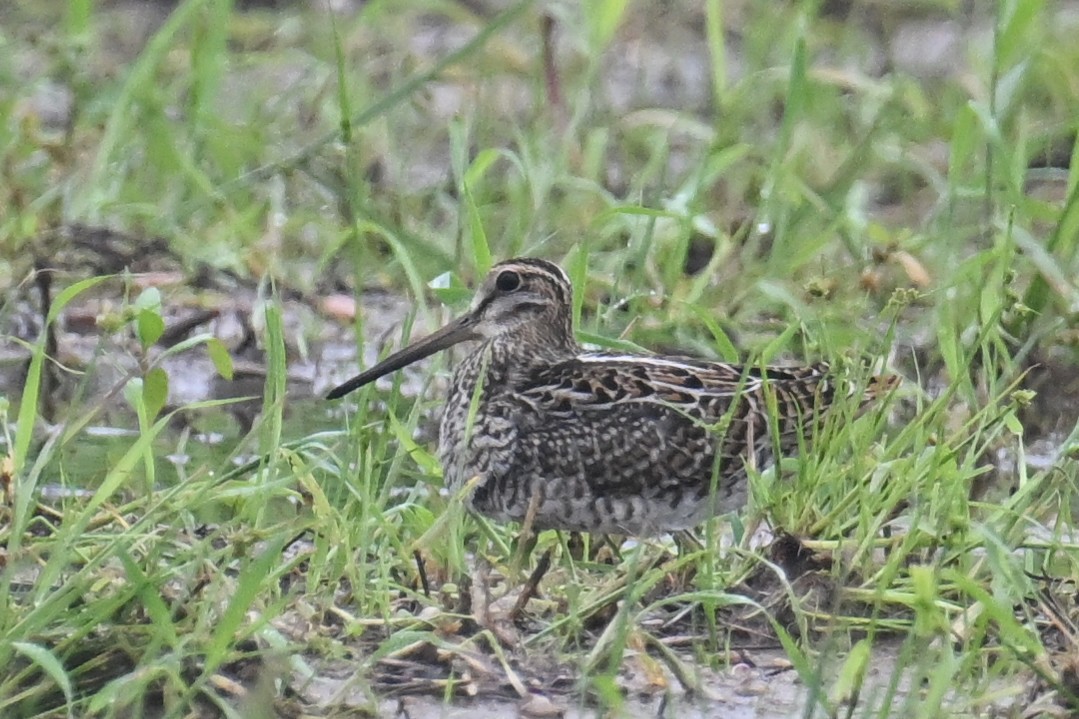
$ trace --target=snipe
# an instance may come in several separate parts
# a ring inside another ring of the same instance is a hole
[[[767,467],[777,454],[792,454],[815,434],[837,395],[826,366],[778,367],[741,366],[670,356],[630,355],[585,351],[575,340],[571,320],[571,284],[561,268],[542,259],[520,258],[497,264],[482,282],[468,313],[332,390],[327,397],[333,400],[396,370],[460,342],[477,342],[454,372],[441,424],[438,451],[447,486],[454,490],[478,477],[469,501],[474,510],[499,520],[522,520],[530,513],[534,527],[643,536],[689,528],[705,519],[742,506],[747,495],[747,466]],[[895,378],[877,377],[871,381],[862,402],[867,403],[893,386]]]

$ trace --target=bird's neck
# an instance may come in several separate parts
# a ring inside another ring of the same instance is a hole
[[[487,340],[479,344],[474,351],[477,356],[475,360],[483,362],[500,374],[515,375],[529,375],[537,367],[546,366],[569,359],[579,354],[583,350],[570,333],[561,333],[556,336],[538,335],[527,327],[518,332],[510,332]]]

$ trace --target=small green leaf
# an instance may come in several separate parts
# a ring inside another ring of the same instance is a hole
[[[207,341],[207,349],[211,360],[218,374],[223,378],[231,381],[233,378],[233,362],[228,349],[222,341],[216,338],[212,338]]]
[[[432,293],[440,302],[448,306],[457,306],[466,305],[472,296],[473,292],[463,287],[455,287],[450,287],[432,290]]]
[[[1043,11],[1044,0],[1014,0],[1010,2],[1002,3],[999,12],[996,53],[997,68],[1005,68],[1015,63],[1022,54],[1032,51],[1031,29],[1035,27],[1039,14]]]
[[[366,663],[371,666],[384,657],[399,653],[411,646],[432,643],[435,639],[434,632],[411,629],[402,629],[394,632],[381,643],[366,659]]]
[[[158,312],[154,310],[144,309],[139,312],[137,319],[137,333],[144,350],[155,344],[164,332],[165,325],[163,320]]]
[[[110,707],[121,703],[123,698],[132,694],[132,674],[125,674],[107,683],[104,687],[95,692],[90,699],[88,706],[89,712],[92,715],[103,713]]]
[[[586,28],[593,48],[598,51],[604,49],[613,38],[621,23],[628,3],[624,0],[600,0],[592,2],[584,3]]]
[[[945,627],[946,623],[937,605],[939,594],[937,580],[933,567],[922,565],[915,565],[909,569],[913,593],[912,607],[915,611],[914,630],[918,636],[925,637],[934,636]]]
[[[167,372],[162,367],[155,367],[148,372],[143,380],[142,399],[149,419],[154,419],[164,407],[168,398],[169,382]]]
[[[1005,427],[1014,435],[1018,437],[1022,437],[1024,432],[1023,426],[1016,413],[1010,412],[1005,415],[1003,419]]]
[[[466,186],[471,187],[475,186],[486,174],[488,170],[500,156],[499,151],[491,148],[486,148],[478,153],[465,173],[463,179]]]
[[[123,391],[123,395],[125,399],[132,408],[138,409],[142,401],[143,389],[143,379],[135,377],[129,380],[125,385]]]
[[[429,476],[436,476],[441,473],[440,465],[437,459],[422,446],[413,439],[413,430],[403,424],[391,414],[389,419],[393,432],[405,453]]]
[[[579,328],[584,299],[585,286],[587,279],[587,270],[588,252],[586,246],[582,243],[577,245],[566,265],[573,289],[574,287],[572,302],[572,326]]]
[[[456,273],[445,272],[430,281],[427,285],[433,295],[443,304],[452,307],[456,306],[467,305],[472,298],[474,293],[460,278]]]
[[[953,190],[962,184],[962,174],[971,161],[982,137],[979,130],[977,117],[972,107],[968,104],[959,109],[953,122],[949,156],[948,178]]]
[[[830,698],[833,704],[845,704],[857,698],[863,683],[869,663],[871,646],[868,640],[862,638],[851,650],[830,692]]]
[[[473,263],[478,273],[483,274],[487,272],[492,265],[492,257],[481,215],[469,184],[463,183],[465,205],[468,222],[468,226]]]
[[[12,642],[11,646],[39,666],[61,689],[69,706],[73,701],[73,693],[71,681],[62,664],[56,656],[46,648],[39,645],[26,642]],[[69,711],[68,716],[72,716]]]
[[[50,324],[55,321],[64,308],[79,294],[111,278],[111,275],[93,277],[74,283],[57,294],[50,306],[50,310],[45,324]]]
[[[149,287],[140,293],[133,303],[135,308],[140,311],[149,310],[159,313],[162,306],[162,302],[160,292],[156,287]]]
[[[736,363],[740,360],[738,351],[729,336],[714,318],[712,312],[696,304],[685,304],[686,309],[708,328],[713,337],[715,349],[723,361]]]

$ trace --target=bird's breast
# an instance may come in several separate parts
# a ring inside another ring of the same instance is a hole
[[[508,381],[508,374],[495,367],[486,366],[481,353],[474,353],[458,366],[452,378],[440,425],[438,455],[443,468],[445,484],[451,488],[457,488],[474,476],[488,474],[492,467],[498,463],[500,455],[510,451],[517,438],[522,417],[513,400],[515,391]]]

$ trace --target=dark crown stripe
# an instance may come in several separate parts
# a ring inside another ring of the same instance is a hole
[[[511,265],[531,268],[540,270],[554,276],[558,281],[563,282],[567,281],[566,277],[562,269],[553,263],[542,259],[522,257],[512,259],[499,263],[496,267],[506,267]]]
[[[562,304],[568,307],[572,301],[572,290],[568,278],[563,270],[555,264],[545,260],[533,258],[515,258],[497,264],[494,269],[518,269],[523,274],[530,275],[547,283],[552,289],[557,300]]]

